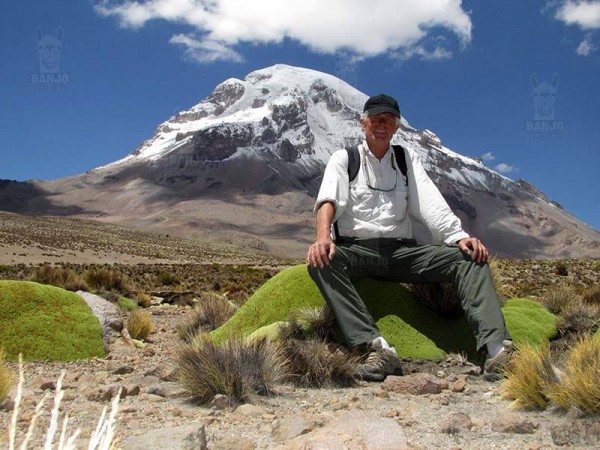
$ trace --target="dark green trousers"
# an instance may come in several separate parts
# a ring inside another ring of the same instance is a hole
[[[456,288],[464,311],[477,343],[478,350],[482,350],[487,342],[510,339],[498,301],[490,270],[488,264],[476,264],[456,246],[436,245],[418,245],[393,239],[346,239],[336,245],[336,255],[328,266],[321,269],[309,266],[309,273],[318,286],[327,303],[334,313],[347,344],[352,347],[367,344],[380,335],[378,328],[351,280],[363,277],[373,277],[391,281],[413,283],[452,282]]]

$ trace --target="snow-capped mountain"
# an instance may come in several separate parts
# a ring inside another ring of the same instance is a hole
[[[153,136],[125,158],[82,175],[51,182],[32,182],[34,195],[20,194],[28,197],[11,208],[9,191],[15,193],[16,186],[0,188],[0,208],[25,212],[74,214],[111,222],[130,224],[189,237],[212,238],[238,245],[250,246],[301,256],[314,234],[312,208],[324,166],[332,152],[362,139],[359,116],[367,96],[334,76],[312,70],[282,65],[275,65],[249,74],[243,80],[229,79],[218,85],[210,95],[188,110],[179,113],[158,126]],[[514,181],[488,168],[480,162],[460,155],[445,147],[432,131],[415,129],[404,119],[394,141],[417,151],[425,167],[463,223],[467,231],[483,239],[493,251],[501,255],[543,257],[600,256],[600,234],[568,214],[534,187],[522,180]],[[423,229],[418,234],[427,239]]]

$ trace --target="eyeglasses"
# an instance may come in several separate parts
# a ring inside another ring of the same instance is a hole
[[[373,124],[377,124],[381,123],[392,126],[396,124],[397,119],[395,116],[386,114],[378,114],[380,115],[369,116],[368,118],[369,122]]]
[[[395,182],[393,187],[389,189],[378,188],[371,186],[369,178],[369,171],[366,165],[366,153],[364,148],[362,153],[363,165],[363,170],[365,174],[366,183],[368,188],[375,191],[382,192],[390,192],[396,189],[398,180],[398,171],[396,167],[393,158],[392,161],[392,165],[394,169],[395,175]]]

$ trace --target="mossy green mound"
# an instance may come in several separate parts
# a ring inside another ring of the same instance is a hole
[[[402,286],[395,283],[366,278],[358,281],[356,286],[383,335],[395,348],[401,357],[432,359],[440,358],[449,353],[464,352],[472,359],[477,359],[476,344],[464,316],[456,319],[442,317],[427,309]],[[286,321],[295,310],[308,307],[321,307],[324,303],[322,296],[308,274],[306,266],[301,265],[284,270],[264,284],[236,313],[226,324],[212,332],[212,337],[218,341],[234,335],[245,337],[261,328],[279,321]],[[503,309],[509,331],[516,342],[527,341],[537,344],[545,341],[556,333],[556,318],[537,302],[525,299],[515,299],[507,302]]]
[[[82,298],[76,294],[56,287],[32,282],[14,281],[0,281],[0,341],[9,359],[16,359],[21,352],[25,360],[46,360],[67,361],[97,357],[103,357],[105,353],[100,323]]]

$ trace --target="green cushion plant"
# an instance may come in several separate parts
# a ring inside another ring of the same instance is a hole
[[[426,308],[405,288],[397,283],[366,278],[358,281],[356,286],[383,335],[395,348],[401,357],[432,359],[440,358],[451,352],[465,353],[472,359],[478,359],[475,342],[464,316],[454,319],[441,317]],[[242,306],[230,320],[210,335],[218,342],[230,336],[246,337],[259,329],[280,321],[286,321],[293,312],[305,307],[314,308],[323,306],[324,300],[310,277],[304,264],[284,270],[268,281]],[[537,344],[544,342],[556,333],[556,318],[537,302],[525,299],[514,299],[507,301],[503,308],[508,328],[515,341],[525,341]],[[263,331],[272,336],[272,331],[270,327]]]
[[[48,360],[67,361],[104,356],[105,354],[100,323],[82,298],[76,294],[57,287],[24,281],[0,281],[0,338],[8,359],[15,360],[21,352],[25,360]]]

